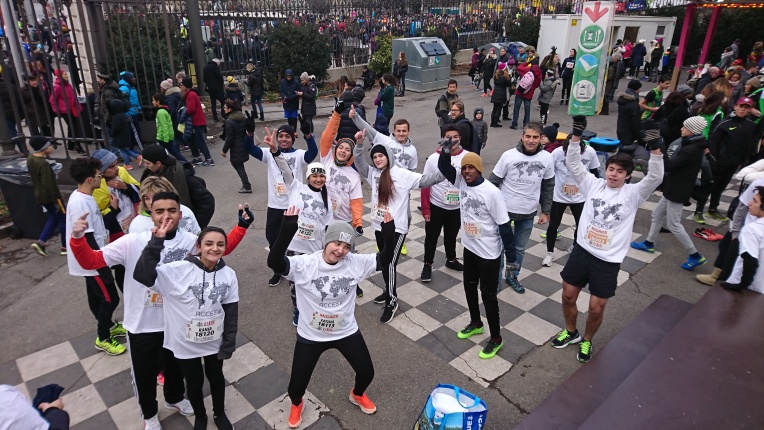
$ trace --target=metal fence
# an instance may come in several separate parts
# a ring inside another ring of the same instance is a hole
[[[317,32],[328,36],[333,59],[324,67],[341,68],[367,63],[375,47],[375,37],[385,34],[400,37],[435,35],[451,38],[460,50],[504,38],[506,26],[522,16],[546,13],[569,13],[582,7],[582,1],[564,0],[459,1],[455,0],[228,0],[211,1],[173,0],[50,0],[42,4],[31,0],[0,0],[6,24],[2,56],[4,72],[0,87],[9,97],[0,96],[7,122],[0,121],[0,140],[6,155],[12,151],[11,137],[16,133],[19,150],[24,147],[23,136],[42,134],[66,143],[68,150],[88,150],[88,145],[108,145],[104,107],[99,104],[104,83],[97,75],[106,74],[134,96],[132,113],[145,142],[154,139],[152,94],[159,92],[163,81],[169,79],[177,85],[176,74],[181,72],[192,76],[204,91],[201,70],[213,57],[222,60],[220,66],[223,76],[232,76],[243,83],[249,65],[270,68],[272,49],[268,38],[276,27],[288,22],[298,25],[315,25]],[[71,86],[57,84],[64,71],[68,73]],[[124,79],[123,71],[132,74],[134,81]]]

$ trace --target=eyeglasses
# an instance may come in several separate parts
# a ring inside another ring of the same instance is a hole
[[[99,173],[100,174],[96,174],[93,178],[96,180],[101,180],[103,177],[103,175]]]

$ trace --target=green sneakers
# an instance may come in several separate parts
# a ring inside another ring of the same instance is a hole
[[[101,350],[107,354],[114,356],[122,354],[126,351],[126,348],[121,344],[112,338],[102,341],[97,338],[95,344],[96,349]]]
[[[575,344],[581,342],[582,338],[577,330],[573,332],[564,329],[551,341],[551,346],[555,348],[560,349],[564,348],[570,344]]]
[[[545,232],[543,233],[541,233],[540,236],[541,239],[546,239],[547,237],[547,233]],[[559,239],[561,236],[561,232],[558,230],[556,234],[556,238]]]
[[[127,333],[126,329],[123,327],[121,323],[117,322],[116,321],[114,325],[110,330],[110,335],[112,338],[119,337],[125,337]]]
[[[725,222],[729,221],[729,219],[718,211],[716,210],[710,210],[705,213],[705,216],[721,222]]]
[[[484,326],[478,327],[471,323],[463,329],[456,334],[459,339],[467,339],[473,335],[480,334],[484,333]]]
[[[577,355],[578,362],[584,363],[588,362],[591,357],[593,353],[593,347],[590,341],[584,339],[580,344],[580,349]]]
[[[503,346],[503,340],[499,343],[494,342],[492,339],[489,339],[485,347],[479,353],[479,358],[484,359],[489,359],[494,357],[497,353]]]
[[[703,225],[707,224],[706,223],[704,216],[702,212],[695,212],[693,216],[694,220],[697,224]]]

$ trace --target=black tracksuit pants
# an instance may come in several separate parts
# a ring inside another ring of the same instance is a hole
[[[213,407],[213,412],[214,416],[219,416],[225,413],[225,381],[223,371],[223,360],[217,358],[216,354],[203,357],[188,359],[176,359],[186,383],[187,395],[193,408],[195,417],[203,417],[207,415],[204,403],[203,387],[205,374],[209,382]]]
[[[438,241],[442,230],[444,241],[444,248],[447,260],[450,261],[456,258],[456,238],[461,226],[461,213],[459,208],[450,210],[444,209],[431,203],[430,208],[430,221],[426,222],[425,227],[426,236],[425,241],[424,262],[432,265]]]
[[[134,390],[144,419],[149,419],[158,413],[158,407],[156,399],[157,389],[156,377],[163,368],[165,380],[163,388],[165,401],[170,404],[178,403],[184,399],[184,390],[183,377],[179,365],[172,352],[163,347],[164,332],[160,332],[133,334],[128,332],[128,347],[130,356]]]

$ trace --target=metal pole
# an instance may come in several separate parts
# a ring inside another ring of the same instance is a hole
[[[4,19],[5,25],[4,29],[13,62],[16,65],[15,70],[17,82],[23,82],[24,60],[19,42],[16,24],[18,20],[14,9],[10,5],[10,1],[6,0],[0,0],[0,11]]]
[[[672,78],[671,91],[675,91],[679,78],[682,69],[686,48],[689,42],[690,31],[695,18],[696,6],[693,4],[687,4],[680,39],[677,50],[675,67],[674,68]]]
[[[174,58],[171,40],[170,36],[171,32],[170,21],[169,23],[168,12],[165,2],[161,2],[161,7],[164,25],[165,35],[165,42],[166,42],[169,60],[170,71],[172,79],[175,80],[176,73],[175,68]]]
[[[203,80],[202,71],[205,65],[204,44],[201,29],[201,19],[200,15],[199,4],[197,0],[185,0],[186,9],[188,14],[189,24],[189,34],[191,38],[193,58],[198,92],[200,96],[205,94],[205,85]]]

